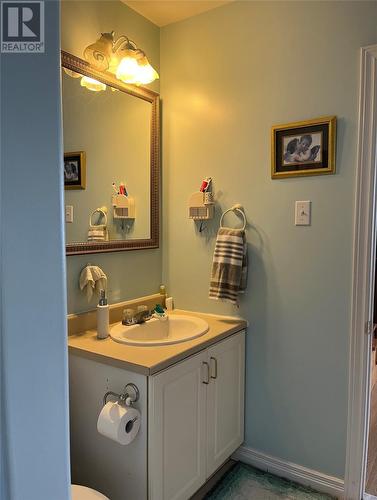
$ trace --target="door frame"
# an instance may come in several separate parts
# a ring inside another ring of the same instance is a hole
[[[376,245],[376,181],[377,159],[376,149],[377,137],[377,45],[361,48],[359,113],[356,188],[354,220],[353,268],[349,365],[348,419],[345,482],[345,499],[350,500],[359,500],[364,496],[367,450],[370,397],[370,354],[373,325],[373,309]]]

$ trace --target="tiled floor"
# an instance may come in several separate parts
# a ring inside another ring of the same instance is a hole
[[[310,488],[304,487],[298,484],[258,470],[239,462],[222,479],[205,497],[206,500],[248,500],[252,499],[259,500],[329,500],[333,498],[329,495],[317,492]]]

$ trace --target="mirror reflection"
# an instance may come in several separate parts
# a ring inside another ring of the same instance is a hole
[[[93,92],[81,86],[79,78],[73,78],[63,71],[62,83],[63,111],[65,202],[66,208],[66,244],[141,239],[145,240],[151,238],[151,128],[152,103],[106,85],[106,90]]]

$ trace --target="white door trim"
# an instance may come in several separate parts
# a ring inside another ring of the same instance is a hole
[[[360,500],[364,493],[369,412],[370,354],[371,335],[367,334],[366,327],[368,321],[373,322],[373,298],[375,259],[375,227],[376,177],[377,97],[377,45],[361,48],[359,120],[354,234],[353,276],[352,291],[349,367],[349,388],[347,441],[345,483],[345,499],[350,500]]]

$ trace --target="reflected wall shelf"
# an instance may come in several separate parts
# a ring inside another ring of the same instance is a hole
[[[114,219],[135,219],[135,202],[134,198],[130,196],[117,195],[112,196],[113,214]]]

